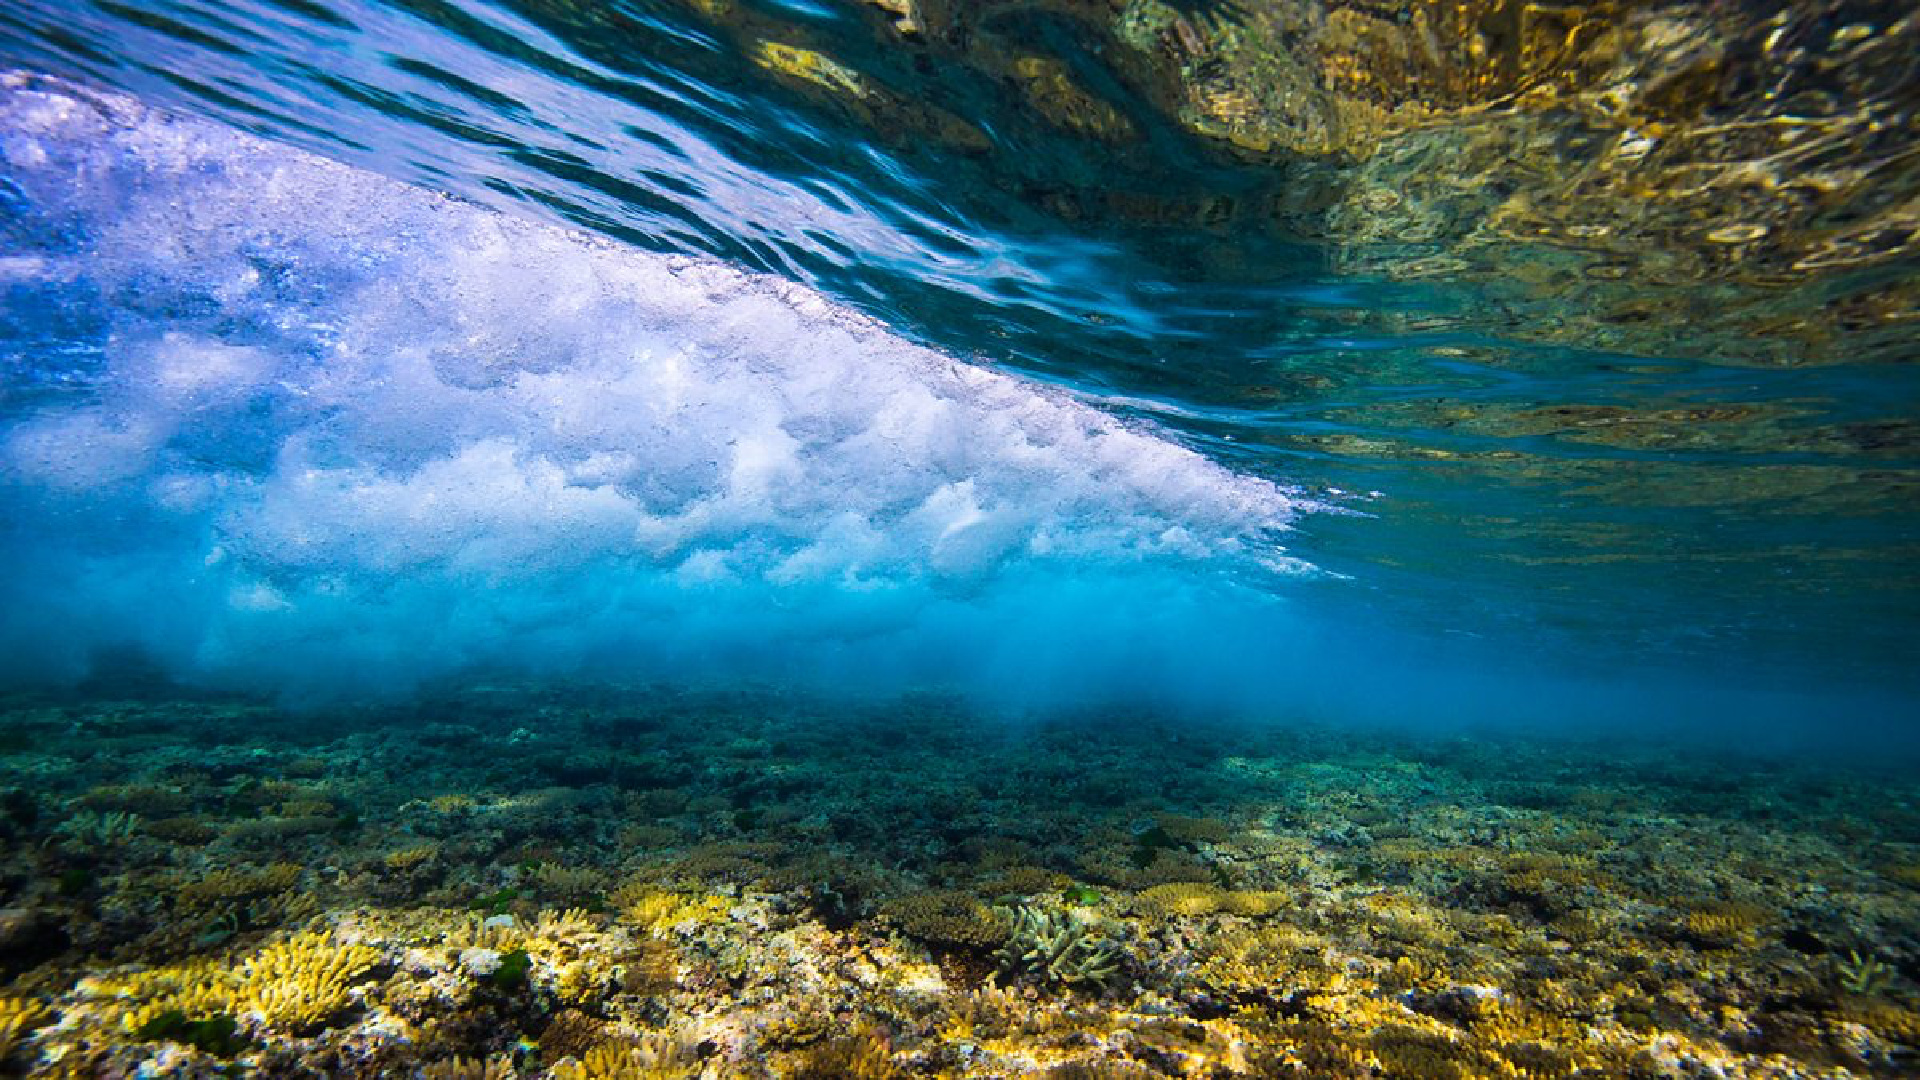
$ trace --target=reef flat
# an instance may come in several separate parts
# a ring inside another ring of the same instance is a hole
[[[982,717],[935,695],[848,704],[771,693],[497,687],[440,695],[425,704],[294,715],[257,702],[152,696],[10,697],[1,712],[0,1069],[38,1076],[800,1077],[1457,1076],[1911,1076],[1920,1055],[1920,788],[1910,774],[1648,744],[1162,721],[1151,716]]]

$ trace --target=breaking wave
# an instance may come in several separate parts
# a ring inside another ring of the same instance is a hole
[[[1213,702],[1263,684],[1290,630],[1282,580],[1308,572],[1276,542],[1310,500],[1223,466],[1067,395],[914,345],[807,288],[696,259],[648,254],[486,210],[124,99],[15,77],[0,92],[5,164],[5,405],[0,421],[1,650],[16,677],[82,679],[100,656],[137,650],[185,681],[319,698],[402,692],[437,679],[481,675],[765,678],[880,690],[938,682],[985,696]]]

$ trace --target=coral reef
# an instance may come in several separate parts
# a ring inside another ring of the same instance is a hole
[[[846,1076],[1897,1076],[1920,1064],[1920,893],[1900,868],[1920,863],[1920,792],[1907,777],[1862,766],[1740,760],[1700,750],[1485,737],[1472,742],[1294,727],[1185,727],[1176,753],[1155,727],[1067,717],[1010,731],[939,698],[916,696],[868,709],[769,695],[526,690],[478,691],[426,707],[315,719],[248,704],[112,704],[113,715],[169,738],[73,723],[107,704],[14,701],[0,721],[41,737],[0,743],[6,766],[41,777],[34,812],[6,819],[0,955],[14,981],[0,1004],[0,1067],[43,1077],[151,1072],[560,1078]],[[136,828],[116,845],[79,852],[65,823],[137,805],[199,827]],[[284,834],[268,857],[248,823],[321,817],[334,825]]]

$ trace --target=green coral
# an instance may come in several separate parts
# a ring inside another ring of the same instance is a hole
[[[1892,972],[1874,956],[1863,956],[1856,950],[1851,950],[1845,960],[1836,961],[1836,967],[1841,989],[1847,994],[1866,998],[1877,997],[1890,986]]]
[[[1076,987],[1100,987],[1120,972],[1125,957],[1118,944],[1106,936],[1101,925],[1055,910],[1024,906],[1015,908],[995,908],[995,912],[1010,928],[1006,941],[995,954],[1003,974],[1029,973],[1044,983]]]

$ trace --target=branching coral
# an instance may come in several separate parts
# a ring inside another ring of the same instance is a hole
[[[1737,901],[1707,901],[1693,905],[1682,921],[1681,928],[1686,937],[1709,947],[1728,948],[1751,942],[1754,932],[1766,922],[1768,914],[1765,908],[1755,904]]]
[[[1884,992],[1891,983],[1891,971],[1874,956],[1865,956],[1855,950],[1850,951],[1846,959],[1836,961],[1836,969],[1840,987],[1845,993],[1860,997],[1875,997]]]
[[[335,944],[323,933],[305,933],[261,950],[237,968],[226,968],[204,961],[116,977],[89,980],[86,991],[95,998],[122,999],[127,1003],[120,1017],[128,1032],[138,1031],[162,1015],[175,1011],[190,1021],[221,1015],[253,1014],[267,1025],[290,1028],[315,1027],[347,1005],[351,985],[379,962],[382,953],[368,946]]]
[[[605,879],[599,871],[591,867],[564,865],[546,861],[534,867],[529,875],[534,885],[541,894],[571,899],[584,899],[597,895],[605,888]]]
[[[422,1080],[512,1080],[520,1075],[508,1059],[501,1057],[478,1059],[461,1056],[444,1062],[438,1062],[425,1066],[420,1073]]]
[[[1166,917],[1195,917],[1221,912],[1248,917],[1265,917],[1276,913],[1286,906],[1288,899],[1286,893],[1267,891],[1227,890],[1205,883],[1169,883],[1144,890],[1135,900],[1135,907],[1144,914]]]
[[[93,850],[123,844],[131,840],[139,830],[141,819],[136,815],[120,811],[100,813],[89,810],[81,810],[72,815],[54,831],[62,838],[65,846],[82,850]]]
[[[893,1063],[891,1046],[882,1034],[868,1031],[829,1040],[814,1046],[802,1053],[787,1075],[797,1080],[888,1080],[904,1075]]]
[[[938,890],[895,899],[881,906],[880,915],[909,937],[935,944],[965,948],[986,949],[1007,942],[1010,919],[1001,917],[969,894],[954,890]]]
[[[995,954],[1003,973],[1030,972],[1045,983],[1097,987],[1118,974],[1125,958],[1118,945],[1100,932],[1098,927],[1069,913],[1024,906],[995,909],[1010,927],[1006,942]]]
[[[293,863],[280,862],[257,868],[223,867],[198,877],[182,885],[176,895],[181,906],[196,908],[212,907],[225,903],[284,892],[293,887],[299,880],[301,868]]]
[[[442,940],[444,945],[457,951],[480,949],[504,952],[523,947],[528,939],[524,930],[511,920],[468,913],[459,923],[448,930]]]
[[[0,1057],[10,1052],[24,1035],[47,1022],[51,1018],[48,1010],[36,1000],[17,997],[0,997]]]
[[[175,966],[129,974],[85,979],[79,987],[86,996],[120,1004],[118,1011],[123,1027],[130,1033],[138,1032],[165,1013],[177,1012],[188,1018],[195,1019],[231,1012],[231,981],[229,971],[209,961],[199,960]]]
[[[644,883],[634,882],[622,887],[609,896],[609,901],[619,909],[626,920],[638,924],[656,936],[664,936],[673,931],[693,929],[726,919],[731,906],[727,898],[716,895],[696,895],[659,889]]]
[[[1169,883],[1144,890],[1135,899],[1133,907],[1142,914],[1164,917],[1178,916],[1191,917],[1211,914],[1221,909],[1224,891],[1213,885],[1202,883]]]
[[[289,1027],[309,1027],[321,1023],[348,1004],[350,985],[381,961],[380,951],[366,946],[333,944],[325,935],[310,933],[297,936],[284,943],[265,948],[247,962],[233,998],[241,1009],[259,1014],[268,1024]]]
[[[564,1062],[552,1068],[551,1075],[555,1080],[685,1080],[701,1074],[702,1063],[697,1044],[690,1040],[664,1031],[650,1036],[637,1043],[603,1042],[586,1051],[577,1061]]]

